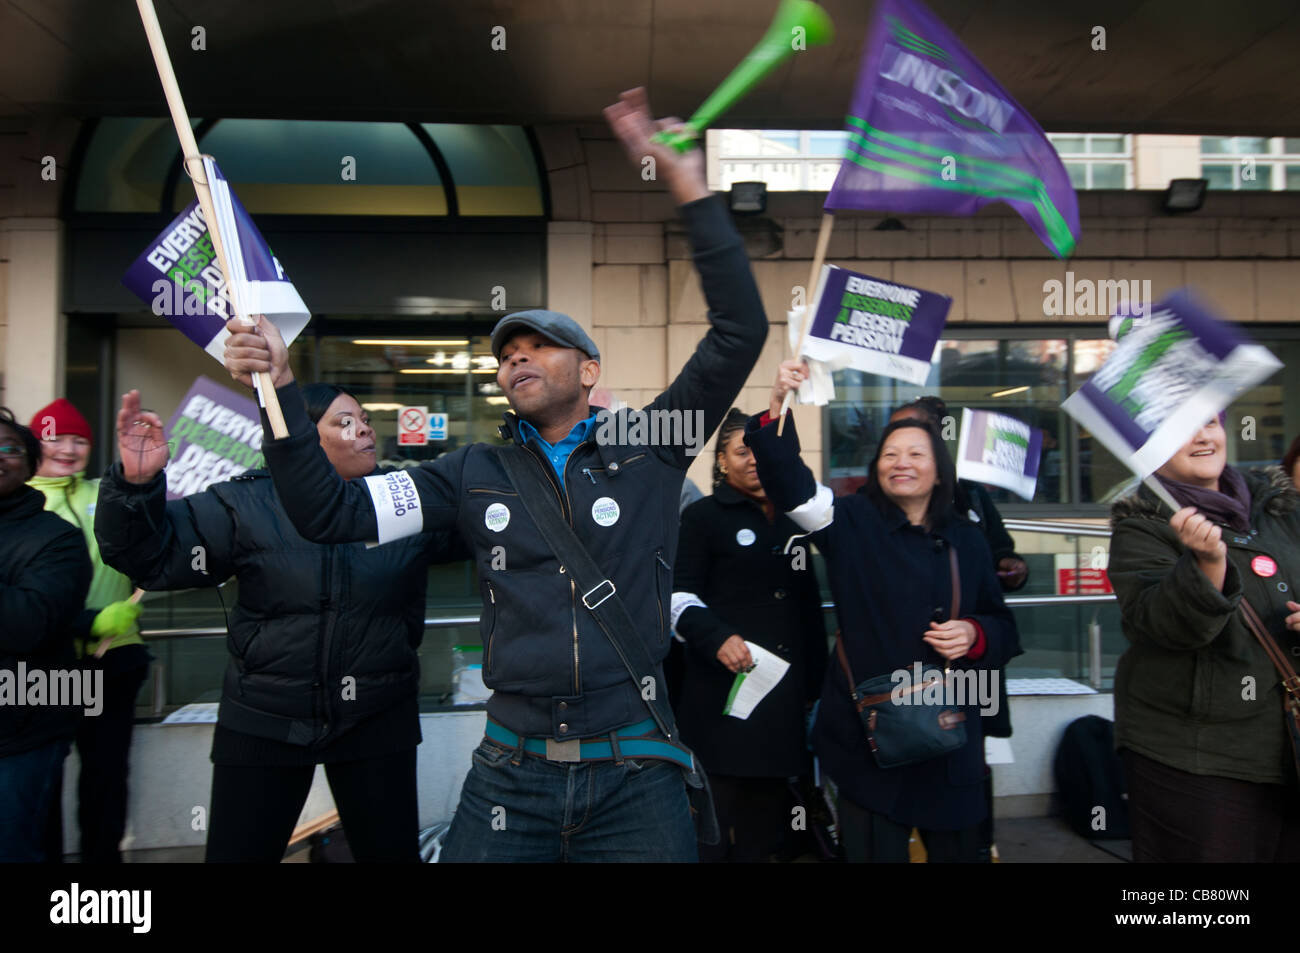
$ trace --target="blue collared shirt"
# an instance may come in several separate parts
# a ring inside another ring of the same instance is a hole
[[[567,436],[557,444],[552,445],[542,438],[536,428],[526,421],[520,420],[520,433],[525,443],[535,437],[550,461],[562,487],[564,486],[564,467],[573,450],[585,441],[595,421],[596,414],[594,414],[573,427]]]

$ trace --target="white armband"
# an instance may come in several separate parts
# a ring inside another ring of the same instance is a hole
[[[696,606],[703,608],[708,608],[694,593],[684,592],[674,592],[671,597],[670,620],[670,627],[675,637],[681,642],[685,642],[684,638],[678,633],[676,627],[680,617],[685,610],[691,607]]]
[[[824,528],[832,522],[834,514],[834,495],[830,488],[818,483],[814,496],[796,508],[787,512],[792,521],[801,528],[810,533]]]
[[[366,477],[364,482],[370,494],[376,516],[378,532],[378,545],[421,533],[423,529],[423,515],[418,492],[410,475],[405,469]]]

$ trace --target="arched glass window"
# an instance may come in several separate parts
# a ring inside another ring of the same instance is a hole
[[[517,126],[445,124],[424,123],[423,127],[444,157],[451,172],[461,215],[486,216],[494,215],[539,216],[544,214],[537,162],[532,148],[523,130]]]
[[[428,216],[492,216],[539,217],[545,214],[544,190],[537,154],[521,126],[245,119],[226,119],[203,123],[193,119],[201,151],[215,156],[246,208],[254,214]],[[193,192],[180,168],[179,150],[169,118],[109,118],[99,120],[89,135],[79,167],[73,205],[75,212],[178,212],[193,199]]]
[[[200,151],[213,155],[248,211],[253,214],[447,215],[448,207],[441,178],[430,155],[410,128],[400,123],[226,119],[215,124],[199,143]],[[182,183],[175,198],[174,210],[179,211],[192,199],[192,191]]]
[[[169,118],[113,118],[100,119],[94,130],[80,165],[74,204],[78,212],[158,212],[164,203],[163,190],[169,169],[179,152],[174,126]],[[200,120],[192,120],[196,128]]]

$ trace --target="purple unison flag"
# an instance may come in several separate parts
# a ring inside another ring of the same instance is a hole
[[[802,352],[804,356],[836,368],[849,367],[923,385],[929,376],[933,354],[946,322],[952,298],[826,264],[822,270],[810,328]]]
[[[1073,251],[1080,229],[1076,196],[1060,158],[1036,121],[994,80],[937,17],[917,0],[879,0],[846,126],[849,136],[845,158],[824,207],[828,209],[859,209],[907,213],[971,216],[986,204],[1004,201],[1018,212],[1055,256],[1066,258]]]
[[[1268,378],[1283,365],[1265,348],[1250,341],[1233,326],[1221,321],[1185,288],[1156,304],[1150,317],[1125,318],[1117,347],[1098,371],[1062,404],[1062,408],[1143,479],[1150,475],[1241,393]]]
[[[1027,500],[1032,500],[1035,492],[1043,443],[1043,432],[1009,416],[989,411],[964,408],[957,457],[957,475],[959,479],[967,479],[1008,489]]]
[[[165,317],[195,343],[220,362],[227,334],[224,325],[229,316],[223,290],[227,290],[227,277],[222,273],[198,199],[181,212],[135,261],[122,279],[127,288],[151,306],[155,314]],[[265,314],[278,328],[288,345],[309,322],[310,312],[216,164],[208,156],[203,159],[222,240],[235,278],[228,291],[242,315]]]
[[[212,484],[229,479],[249,469],[261,468],[264,464],[262,452],[262,425],[258,407],[253,401],[202,376],[197,378],[169,421],[164,432],[169,444],[170,458],[166,468],[167,500],[178,499],[203,490]]]

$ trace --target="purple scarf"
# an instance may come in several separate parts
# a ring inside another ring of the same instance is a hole
[[[1181,506],[1192,506],[1215,522],[1243,534],[1249,531],[1250,521],[1251,496],[1245,480],[1237,470],[1226,465],[1219,479],[1219,490],[1213,490],[1187,484],[1162,476],[1157,477]]]

